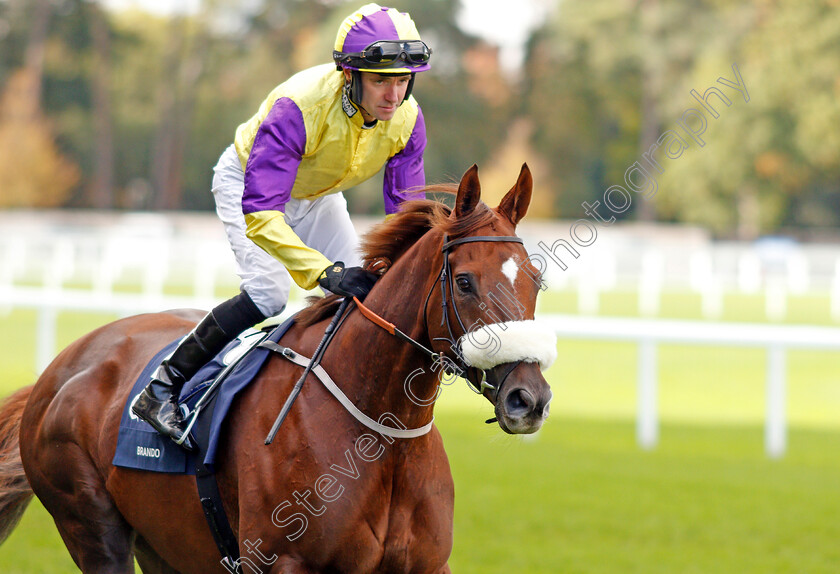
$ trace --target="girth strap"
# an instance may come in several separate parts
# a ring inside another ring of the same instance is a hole
[[[199,452],[195,457],[196,464],[195,471],[196,483],[201,504],[207,522],[214,540],[222,557],[222,562],[227,565],[229,572],[242,573],[239,561],[240,556],[238,540],[233,532],[223,506],[222,499],[214,471],[204,464],[204,452]],[[207,416],[200,417],[193,430],[199,444],[207,444],[205,437],[199,435],[209,434],[209,428],[213,410],[215,409],[218,393],[215,393],[205,407]]]
[[[232,530],[222,504],[222,499],[219,491],[215,473],[206,469],[199,463],[196,472],[196,482],[203,512],[215,542],[222,556],[222,561],[232,568],[232,572],[241,572],[241,567],[239,563],[239,553],[238,542]]]
[[[430,422],[422,427],[414,429],[404,429],[391,427],[381,424],[360,411],[335,383],[321,366],[319,365],[311,370],[327,389],[355,419],[368,428],[382,435],[397,438],[405,439],[414,438],[427,434],[431,430],[434,420],[434,416]],[[305,367],[309,364],[310,359],[288,348],[269,340],[263,340],[258,346],[265,348],[300,366]]]

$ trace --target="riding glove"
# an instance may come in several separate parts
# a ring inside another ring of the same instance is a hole
[[[341,296],[350,297],[354,296],[363,301],[379,277],[359,267],[345,267],[343,262],[338,261],[323,271],[318,280],[320,286],[324,289]]]

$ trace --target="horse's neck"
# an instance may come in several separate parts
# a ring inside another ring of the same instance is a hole
[[[358,376],[341,377],[348,394],[356,398],[357,404],[363,410],[370,409],[371,416],[388,412],[394,415],[407,427],[414,428],[427,423],[431,418],[434,405],[429,399],[437,393],[438,379],[430,358],[408,343],[394,336],[365,318],[358,312],[353,312],[335,338],[347,372],[356,372]],[[428,290],[435,283],[431,276],[436,271],[428,269],[438,260],[431,254],[424,254],[422,246],[416,245],[397,261],[392,269],[380,279],[380,284],[365,304],[376,313],[416,340],[425,341],[424,305]]]

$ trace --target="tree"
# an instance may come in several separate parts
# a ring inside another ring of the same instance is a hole
[[[772,3],[756,3],[738,19],[727,13],[729,28],[745,30],[730,50],[707,50],[688,77],[698,91],[722,76],[732,79],[731,64],[736,61],[749,93],[749,102],[738,96],[731,105],[717,104],[723,109],[707,133],[708,145],[677,165],[661,182],[668,190],[657,203],[661,213],[676,220],[700,223],[722,233],[748,239],[788,226],[835,227],[840,220],[840,139],[836,127],[840,121],[840,87],[836,75],[840,62],[840,16],[835,3],[827,0],[803,3],[788,0]]]
[[[546,24],[534,33],[529,43],[525,69],[524,112],[534,124],[533,145],[548,159],[552,177],[551,188],[556,190],[556,209],[562,217],[583,217],[581,203],[599,198],[610,182],[622,177],[626,163],[638,149],[642,76],[636,41],[637,14],[633,3],[610,0],[568,0],[561,3]]]
[[[29,69],[23,69],[11,76],[0,101],[0,207],[53,207],[61,205],[79,180],[79,170],[58,151],[55,145],[50,124],[32,97],[38,83]]]
[[[535,145],[552,156],[553,173],[562,191],[559,206],[566,216],[583,216],[582,201],[596,202],[611,185],[624,183],[624,174],[689,107],[700,108],[709,123],[704,146],[695,145],[677,161],[668,161],[658,183],[659,189],[653,201],[633,201],[635,210],[616,216],[634,215],[704,225],[719,234],[748,238],[789,225],[837,222],[840,214],[836,182],[840,171],[840,138],[832,127],[840,116],[836,71],[840,62],[840,14],[831,0],[803,3],[793,1],[733,3],[722,0],[691,0],[687,2],[596,0],[564,0],[555,15],[531,40],[528,62],[528,113],[538,127],[534,135]],[[718,103],[723,119],[716,119],[691,96],[692,89],[702,94],[722,77],[733,81],[733,63],[742,71],[752,97],[748,100],[729,90],[738,105]],[[793,29],[809,31],[794,35]]]
[[[183,163],[192,113],[195,103],[197,82],[204,68],[204,60],[206,56],[206,35],[200,23],[179,15],[170,20],[162,69],[164,75],[158,83],[158,124],[155,137],[151,143],[153,148],[151,179],[155,193],[154,208],[159,209],[175,209],[181,207]]]
[[[101,5],[91,1],[86,8],[89,19],[94,48],[91,81],[91,92],[93,96],[94,144],[94,170],[90,188],[88,203],[91,207],[102,209],[114,207],[114,157],[113,114],[110,92],[111,88],[111,37],[110,26]]]

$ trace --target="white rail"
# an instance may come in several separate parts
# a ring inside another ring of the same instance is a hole
[[[840,349],[840,328],[808,326],[796,326],[627,318],[614,318],[568,315],[544,315],[539,318],[548,322],[560,338],[634,342],[638,345],[638,366],[637,441],[642,448],[649,449],[657,445],[659,434],[657,399],[657,346],[661,343],[763,347],[767,351],[766,388],[765,448],[768,456],[776,458],[785,454],[787,439],[786,410],[786,351],[793,348],[831,350]],[[30,308],[38,311],[38,325],[36,347],[36,370],[41,373],[53,358],[56,348],[56,319],[59,311],[68,310],[113,313],[123,316],[138,313],[178,308],[211,309],[218,301],[208,297],[197,297],[112,293],[63,289],[12,287],[0,286],[0,306],[7,308]]]
[[[35,367],[37,373],[41,373],[53,359],[56,351],[56,326],[58,312],[64,310],[113,313],[121,316],[179,308],[211,309],[218,301],[208,298],[163,295],[157,294],[136,294],[64,289],[36,288],[0,286],[0,308],[26,308],[38,310],[38,325],[36,333],[36,348]]]
[[[793,348],[802,349],[833,350],[840,349],[840,328],[809,326],[793,326],[651,319],[588,317],[569,315],[542,315],[541,319],[549,322],[559,337],[566,338],[634,342],[638,344],[638,370],[637,441],[642,448],[651,449],[658,443],[657,378],[657,344],[662,343],[764,347],[767,353],[766,381],[765,450],[769,457],[778,458],[785,453],[787,442],[786,405],[786,351]]]

